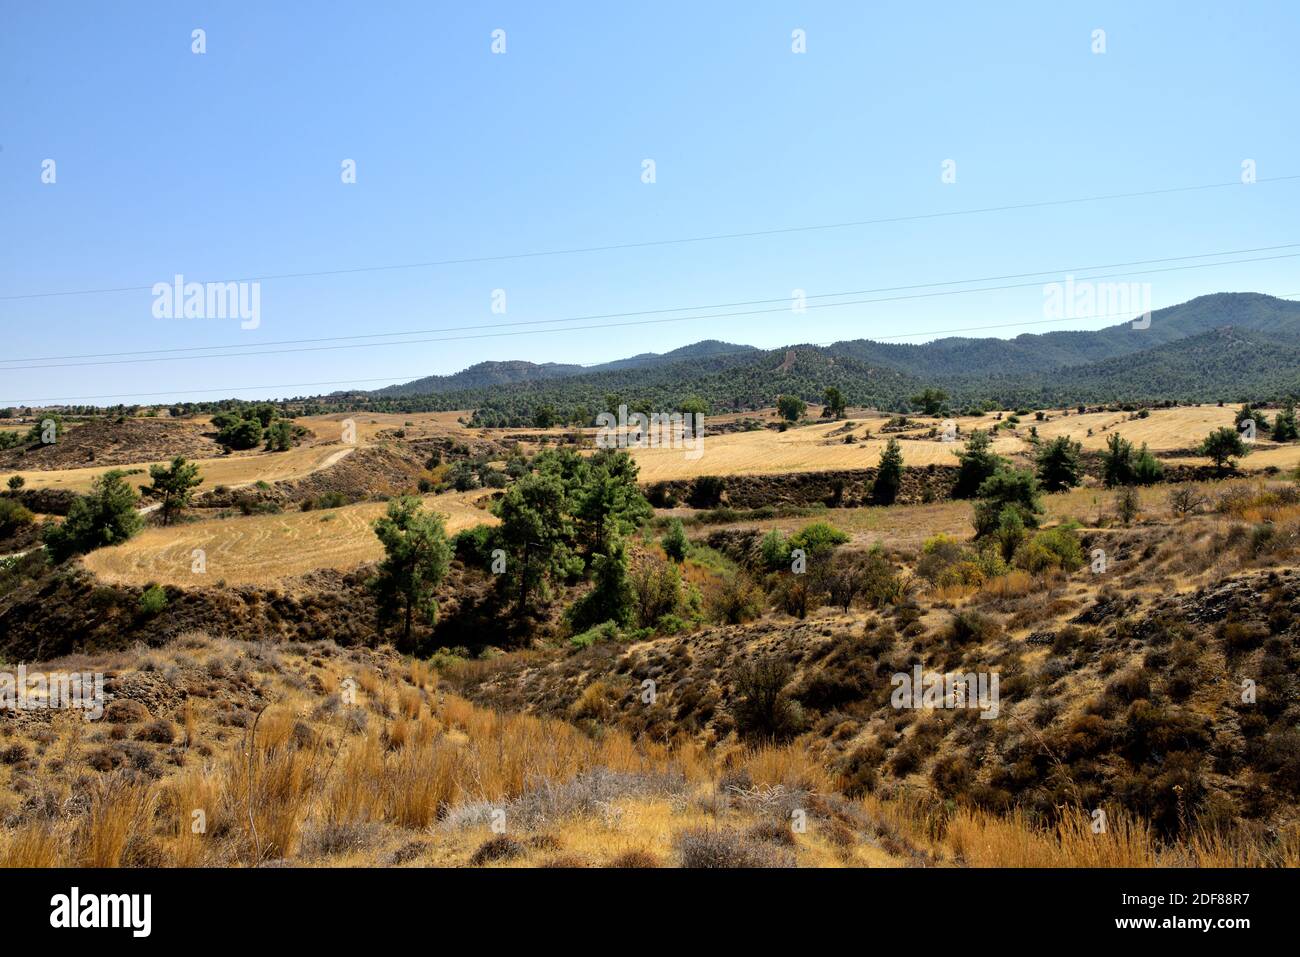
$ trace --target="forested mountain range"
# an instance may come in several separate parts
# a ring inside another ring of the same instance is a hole
[[[452,376],[430,377],[368,393],[348,393],[329,397],[382,410],[475,409],[484,424],[530,424],[552,416],[559,421],[580,421],[619,402],[667,411],[694,397],[714,413],[770,407],[779,394],[795,394],[815,403],[830,385],[839,388],[849,403],[902,412],[912,409],[911,397],[928,387],[946,391],[955,410],[975,406],[1049,406],[1078,404],[1268,400],[1300,393],[1300,303],[1254,293],[1219,293],[1153,312],[1149,327],[1135,329],[1131,321],[1095,331],[1055,331],[1012,338],[945,338],[913,345],[859,339],[824,345],[801,344],[768,351],[709,339],[665,354],[648,353],[591,367],[520,362],[481,363]]]

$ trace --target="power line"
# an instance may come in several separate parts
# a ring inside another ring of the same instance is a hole
[[[792,311],[787,297],[778,301],[786,304],[776,308],[672,317],[554,328],[402,340],[386,342],[356,342],[345,345],[314,346],[204,355],[169,356],[8,367],[3,371],[33,371],[74,367],[135,364],[202,359],[267,356],[284,354],[409,345],[582,331],[588,331],[699,320],[750,317]],[[949,296],[1039,286],[1040,282],[1020,283],[875,298],[859,299],[807,305],[806,309],[821,309]],[[1300,257],[1300,252],[1273,256],[1241,259],[1126,272],[1075,277],[1081,282],[1285,259]],[[577,319],[541,320],[535,322],[571,322]],[[1295,248],[1299,243],[1265,248]],[[981,328],[1007,328],[1008,326],[997,325]],[[515,326],[523,323],[505,323],[500,326]],[[492,325],[467,328],[499,328]]]
[[[1300,243],[1278,245],[1132,261],[954,280],[809,295],[804,299],[822,299],[940,287],[1115,268],[1272,251],[1298,247]],[[503,328],[608,319],[768,304],[790,301],[790,296],[625,312],[585,315],[553,319],[488,324],[487,328]],[[129,351],[109,353],[0,359],[0,364],[28,362],[61,362],[66,360],[112,358],[127,356],[142,356],[243,348],[245,342],[217,345]],[[258,350],[269,346],[346,341],[474,330],[486,327],[482,324],[341,336],[278,340],[256,343]],[[109,363],[78,363],[82,365],[105,364]],[[42,368],[59,368],[63,366],[43,366]],[[211,356],[195,356],[186,358],[206,358]],[[243,355],[262,353],[239,353]]]
[[[139,392],[46,398],[37,400],[0,400],[0,406],[39,406],[106,399],[137,398],[198,394],[222,393],[229,394],[237,391],[312,388],[327,386],[355,385],[378,382],[391,382],[395,379],[410,381],[426,377],[424,373],[412,373],[343,380],[234,386],[202,389],[176,389],[149,393]],[[946,336],[969,332],[1025,327],[1074,321],[1066,318],[973,326],[901,334],[880,337],[869,341],[885,342],[925,336]],[[711,359],[724,356],[774,352],[786,347],[777,347],[770,349],[750,349],[711,353],[701,358]],[[832,340],[800,344],[816,348],[824,348],[846,340]],[[1300,292],[1273,297],[1282,299],[1300,296]],[[453,391],[470,391],[466,389]]]
[[[442,259],[417,262],[262,275],[213,281],[218,282],[256,282],[286,279],[316,278],[341,275],[477,264],[631,249],[639,249],[860,227],[976,215],[988,213],[1055,207],[1113,200],[1184,193],[1300,180],[1300,173],[1281,176],[1258,178],[1253,185],[1237,180],[1196,185],[983,207],[839,222],[711,234],[687,237],[543,250],[506,254]],[[98,288],[0,296],[0,302],[153,290],[152,284]]]

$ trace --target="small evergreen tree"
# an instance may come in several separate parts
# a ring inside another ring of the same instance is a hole
[[[668,529],[661,542],[665,552],[670,559],[677,563],[681,563],[689,552],[690,544],[685,533],[681,520],[674,518],[670,523]]]
[[[1238,432],[1234,428],[1225,426],[1213,431],[1204,439],[1198,448],[1200,454],[1212,459],[1219,470],[1224,471],[1235,469],[1235,463],[1231,460],[1235,456],[1240,457],[1248,454],[1249,449]]]
[[[1294,405],[1289,402],[1275,415],[1271,436],[1275,442],[1292,442],[1300,438],[1300,429],[1297,425]]]
[[[46,545],[56,561],[62,561],[70,556],[126,541],[142,527],[143,521],[136,509],[137,494],[125,480],[125,473],[120,470],[111,470],[93,480],[89,495],[80,496],[74,501],[64,522],[48,528],[44,536]]]
[[[1006,464],[1006,460],[992,452],[992,439],[987,431],[976,429],[971,432],[966,441],[964,451],[958,453],[959,465],[958,474],[952,495],[957,498],[972,498],[976,496],[982,484]]]
[[[1038,480],[1043,490],[1049,493],[1059,492],[1076,487],[1081,484],[1083,473],[1080,457],[1082,450],[1081,444],[1070,439],[1068,435],[1062,435],[1041,446],[1036,459]]]
[[[159,465],[151,465],[149,471],[155,496],[161,499],[161,512],[164,525],[169,525],[174,517],[189,504],[195,488],[202,483],[197,463],[188,463],[181,455],[172,460],[170,467]]]
[[[823,417],[843,418],[845,414],[846,402],[840,390],[834,386],[828,386],[824,392]]]
[[[417,612],[431,624],[436,621],[437,607],[434,591],[445,576],[450,563],[451,547],[446,537],[443,519],[439,514],[422,511],[420,500],[412,496],[405,496],[388,502],[386,515],[375,522],[373,527],[385,550],[385,556],[369,585],[377,596],[380,628],[385,627],[400,615],[402,619],[401,650],[411,650],[411,634],[414,617]]]
[[[889,505],[895,502],[900,488],[903,475],[903,458],[898,440],[891,437],[881,455],[876,477],[871,490],[872,504]]]
[[[974,523],[977,537],[983,538],[997,531],[1002,524],[1004,511],[1010,509],[1015,512],[1023,528],[1033,528],[1038,526],[1038,516],[1043,512],[1036,475],[1028,470],[1001,469],[981,486],[974,514]]]
[[[927,388],[918,395],[911,397],[910,403],[920,408],[925,415],[936,416],[941,413],[948,398],[948,394],[941,389]]]
[[[1108,488],[1134,484],[1136,480],[1134,468],[1132,444],[1118,433],[1112,433],[1107,440],[1107,447],[1103,454],[1103,481]]]
[[[785,419],[791,422],[797,421],[803,417],[806,411],[806,404],[799,396],[789,395],[780,395],[777,400],[777,408],[780,415]]]

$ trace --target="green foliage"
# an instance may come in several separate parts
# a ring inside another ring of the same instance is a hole
[[[981,485],[974,513],[974,523],[977,538],[982,538],[998,532],[1000,542],[1003,535],[1014,535],[1015,523],[1003,514],[1009,511],[1014,515],[1021,529],[1038,527],[1038,516],[1043,512],[1036,475],[1029,470],[1001,469]]]
[[[1282,408],[1275,417],[1272,429],[1271,438],[1277,442],[1293,442],[1300,438],[1300,429],[1297,425],[1294,405],[1288,401]]]
[[[1103,480],[1105,485],[1112,488],[1117,486],[1136,484],[1133,466],[1133,451],[1132,444],[1117,433],[1112,433],[1107,440],[1107,447],[1103,455]]]
[[[828,386],[824,392],[822,417],[843,418],[845,414],[846,404],[843,394],[837,386]]]
[[[601,641],[617,641],[623,638],[622,632],[617,623],[613,621],[606,621],[571,637],[570,642],[575,648],[587,648]]]
[[[493,511],[501,520],[499,531],[502,544],[510,556],[510,565],[518,582],[519,610],[526,608],[529,597],[551,576],[568,577],[581,571],[582,562],[569,545],[574,540],[574,527],[563,475],[549,469],[545,474],[537,473],[518,479],[493,506]]]
[[[876,477],[872,485],[870,498],[873,504],[882,505],[889,505],[894,503],[901,485],[903,473],[903,459],[898,439],[890,438],[881,454]]]
[[[239,418],[220,428],[216,440],[224,447],[234,450],[244,450],[254,448],[261,442],[264,429],[260,422],[257,418]]]
[[[31,525],[34,520],[34,514],[13,498],[0,498],[0,539],[8,538],[24,527]]]
[[[1202,442],[1198,448],[1200,454],[1211,459],[1220,470],[1227,470],[1236,468],[1233,458],[1248,455],[1249,448],[1234,428],[1225,426],[1212,431]]]
[[[633,623],[634,597],[629,575],[628,560],[625,543],[612,524],[605,531],[606,552],[595,556],[592,565],[593,588],[570,608],[568,618],[576,628],[585,628],[599,622],[611,621],[624,628]]]
[[[685,533],[681,520],[674,517],[661,541],[662,547],[670,559],[679,563],[684,560],[690,549],[690,544]]]
[[[455,533],[451,540],[451,547],[456,558],[468,565],[489,568],[492,559],[491,552],[499,546],[497,528],[483,523]]]
[[[1234,417],[1234,424],[1239,432],[1243,424],[1248,421],[1253,421],[1257,432],[1262,433],[1270,432],[1271,427],[1268,418],[1260,409],[1254,407],[1249,403],[1244,403]]]
[[[166,607],[168,599],[165,590],[160,586],[155,584],[148,587],[142,594],[138,603],[140,611],[145,615],[150,616],[156,615]]]
[[[806,403],[796,395],[782,395],[777,398],[777,408],[780,415],[788,421],[793,422],[802,418],[806,412]]]
[[[1040,485],[1044,491],[1051,493],[1064,491],[1080,485],[1084,474],[1081,462],[1082,445],[1071,440],[1068,435],[1061,435],[1041,446],[1036,457],[1037,474]]]
[[[790,554],[791,544],[779,529],[772,529],[762,539],[760,547],[760,553],[763,565],[769,571],[775,571],[788,568],[790,563]]]
[[[828,555],[838,546],[850,540],[848,535],[826,522],[813,522],[803,528],[789,539],[788,547],[803,549],[809,560]],[[787,549],[785,559],[779,564],[789,564],[789,549]]]
[[[1159,482],[1163,477],[1164,471],[1162,465],[1149,450],[1145,442],[1132,461],[1132,474],[1135,483],[1139,485],[1150,485]]]
[[[23,476],[19,475],[13,475],[8,479],[7,486],[11,492],[16,492],[22,489],[25,484],[25,480]]]
[[[687,502],[694,508],[706,509],[715,507],[721,502],[725,489],[725,479],[717,476],[700,476],[693,481]]]
[[[386,515],[375,522],[373,528],[385,550],[385,555],[369,585],[377,597],[380,628],[387,627],[400,613],[402,620],[401,649],[411,650],[411,632],[416,612],[432,625],[436,621],[437,607],[434,592],[447,573],[451,553],[442,517],[434,512],[423,512],[419,498],[405,496],[388,502]]]
[[[280,419],[271,424],[266,430],[266,441],[265,450],[270,451],[289,451],[293,445],[293,426],[288,420]]]
[[[681,607],[681,575],[677,565],[670,561],[665,561],[651,554],[641,556],[633,565],[630,575],[630,582],[633,594],[635,620],[643,627],[657,626],[664,617],[674,615]]]
[[[992,439],[989,432],[977,429],[971,432],[966,441],[964,451],[958,453],[959,466],[957,479],[952,493],[955,498],[974,498],[978,493],[980,486],[1000,468],[1006,464],[1006,460],[992,452]]]
[[[148,468],[155,497],[161,501],[161,512],[164,525],[169,525],[174,517],[190,503],[194,491],[202,482],[197,463],[189,463],[181,456],[176,456],[169,466],[152,465]]]
[[[581,535],[593,555],[605,552],[605,536],[611,528],[616,535],[627,535],[651,517],[653,510],[637,486],[638,468],[626,451],[609,449],[597,450],[589,461],[582,481],[574,496],[574,514]]]
[[[1060,568],[1068,572],[1075,571],[1084,564],[1082,547],[1074,527],[1068,524],[1054,528],[1040,531],[1021,547],[1014,560],[1019,567],[1036,574],[1051,568]]]
[[[94,479],[89,495],[80,496],[74,501],[65,520],[61,524],[49,526],[45,534],[45,543],[56,561],[62,561],[71,556],[126,541],[142,527],[143,521],[136,510],[137,495],[124,479],[125,473],[120,470],[111,470]]]
[[[913,406],[919,407],[924,414],[932,416],[938,415],[942,412],[949,397],[947,393],[941,389],[927,388],[922,392],[911,397],[910,401]]]

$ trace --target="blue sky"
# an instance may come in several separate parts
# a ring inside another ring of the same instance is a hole
[[[489,338],[268,355],[38,369],[0,362],[0,403],[106,395],[187,399],[324,392],[334,386],[247,388],[359,380],[367,388],[500,358],[589,363],[716,338],[768,347],[802,341],[893,337],[992,324],[1042,321],[1042,286],[788,313],[504,336],[500,324],[878,288],[1300,243],[1300,180],[868,226],[445,266],[261,281],[260,326],[245,331],[235,319],[156,319],[150,286],[178,274],[201,281],[492,256],[891,217],[1238,181],[1243,159],[1254,159],[1259,179],[1300,174],[1294,91],[1300,88],[1300,14],[1294,4],[1126,3],[879,4],[767,2],[641,5],[384,3],[376,4],[4,3],[0,8],[0,360],[226,345],[235,353],[282,340],[467,326]],[[1296,258],[1148,275],[1155,308],[1221,290],[1300,294]],[[2,298],[121,286],[130,291],[36,298]],[[806,30],[807,54],[791,53],[791,30]],[[341,183],[342,160],[356,160],[357,183]],[[1012,335],[1055,328],[1039,324],[979,334]],[[505,289],[507,314],[492,313],[492,290]],[[206,30],[207,53],[191,52],[193,29]],[[41,183],[43,160],[56,160],[56,183]],[[1105,29],[1106,53],[1091,53],[1093,30]],[[642,183],[642,160],[656,161],[656,183]],[[494,29],[505,30],[506,54],[491,53]],[[956,160],[956,183],[940,181],[944,160]],[[1114,323],[1110,317],[1059,325],[1084,329]]]

